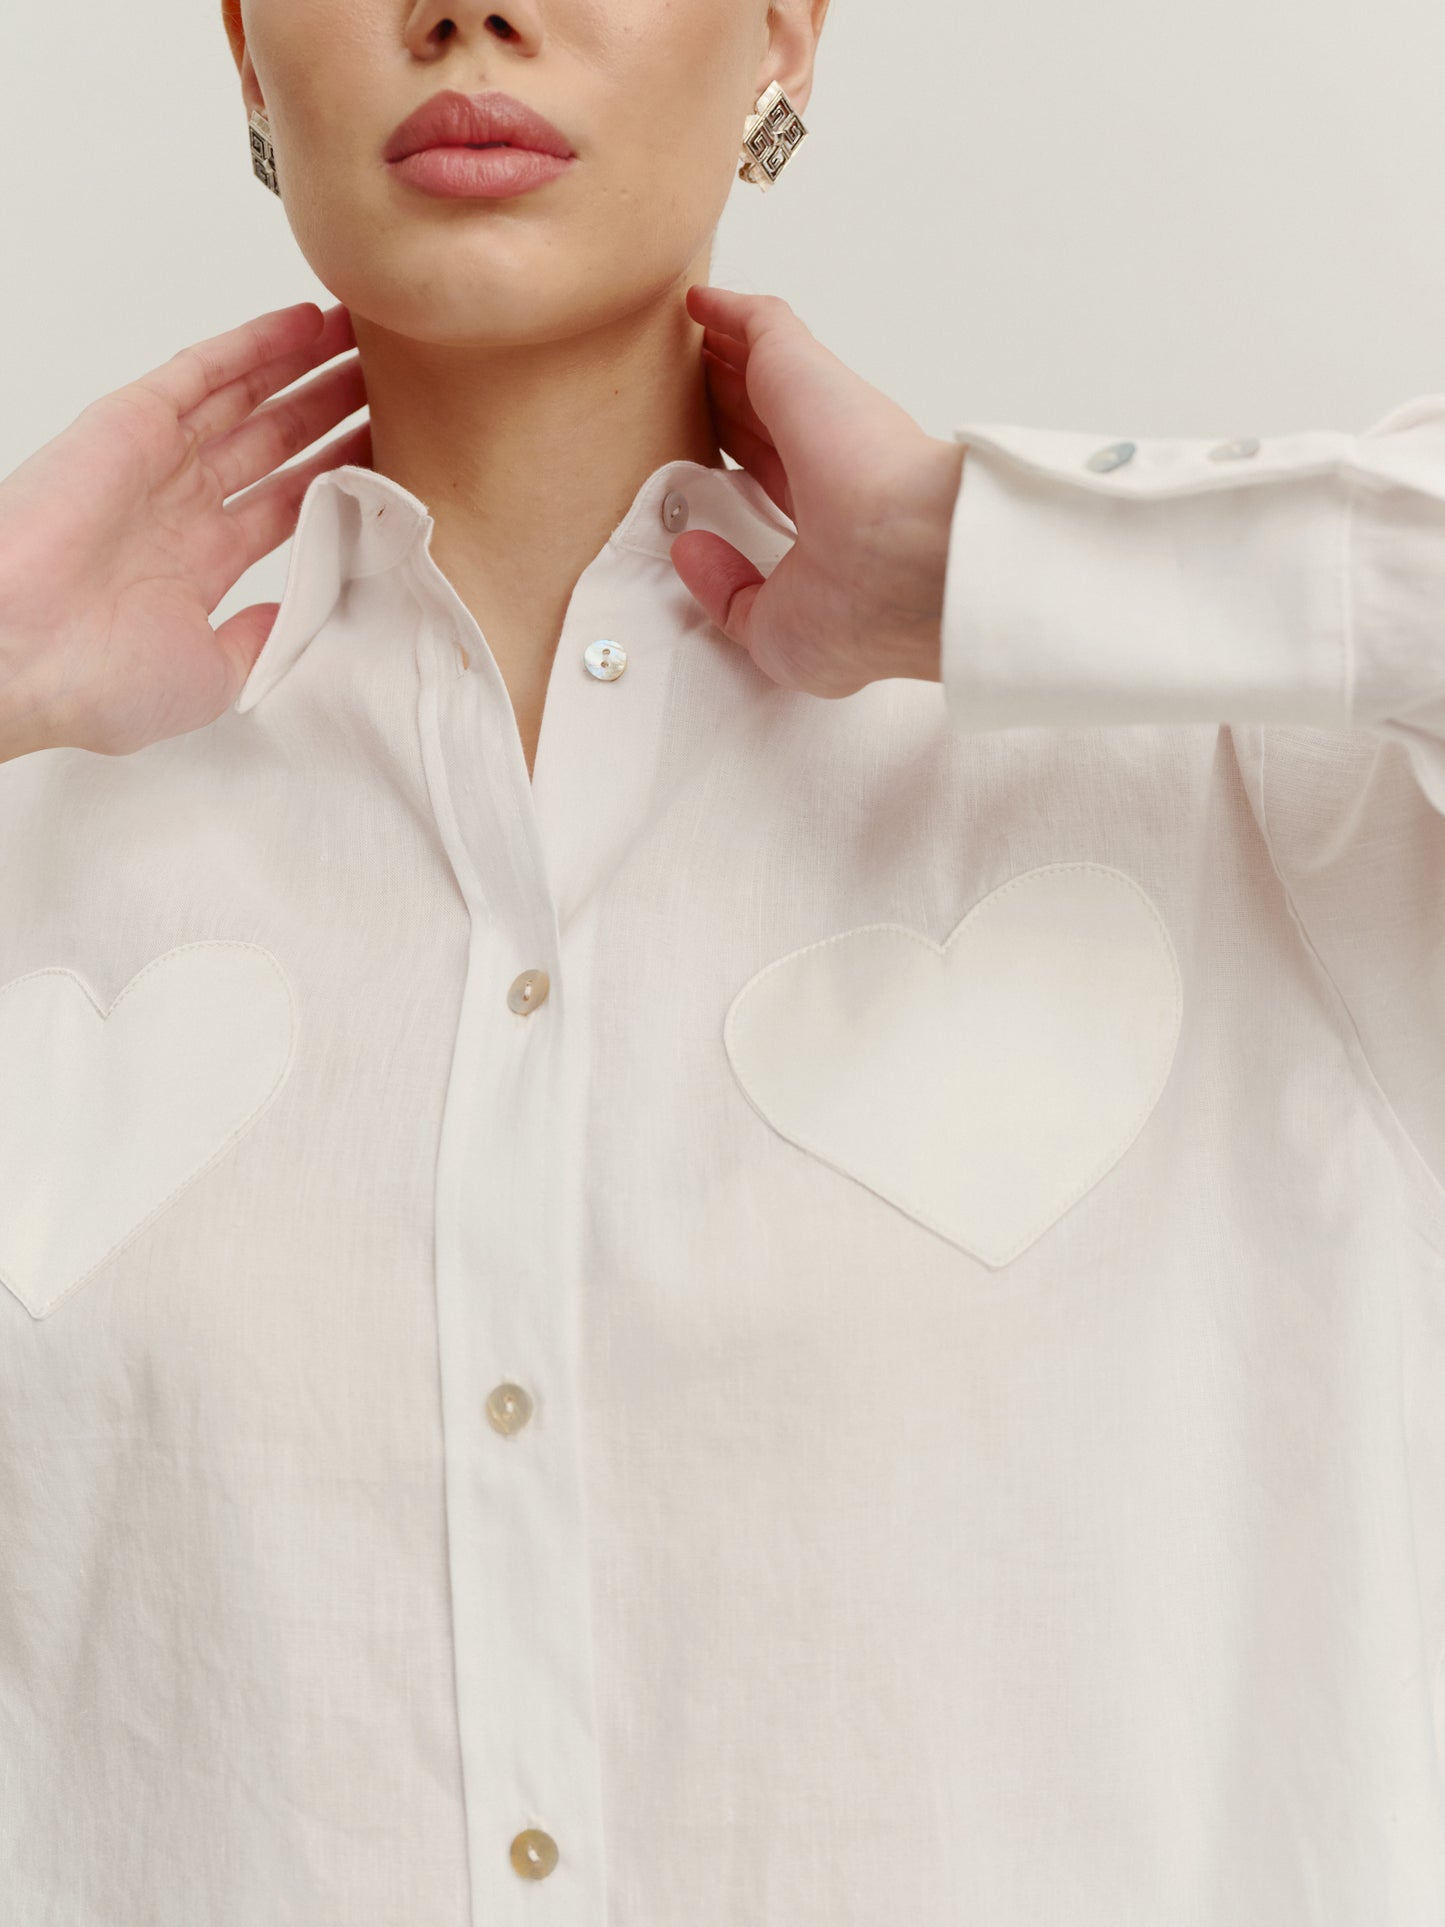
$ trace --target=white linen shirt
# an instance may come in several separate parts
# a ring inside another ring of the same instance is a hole
[[[717,529],[767,573],[794,529],[746,472],[673,460],[651,474],[568,602],[530,783],[507,691],[477,625],[431,557],[426,505],[358,466],[315,478],[300,511],[279,616],[235,706],[210,726],[123,757],[52,749],[0,769],[0,1918],[32,1927],[1442,1927],[1445,1877],[1445,394],[1409,402],[1370,429],[1231,443],[972,425],[949,551],[941,683],[890,678],[836,702],[777,687],[707,621],[668,559],[681,526]]]

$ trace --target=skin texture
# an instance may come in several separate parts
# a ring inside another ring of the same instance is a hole
[[[708,324],[703,349],[714,413],[725,448],[754,475],[796,526],[796,539],[766,580],[739,551],[708,530],[686,531],[671,544],[673,565],[720,628],[776,683],[824,697],[843,697],[887,676],[940,681],[943,605],[948,555],[965,454],[961,443],[928,436],[908,414],[824,347],[783,299],[700,287],[688,290],[688,308]]]
[[[365,380],[373,465],[424,500],[436,519],[432,554],[480,625],[510,691],[531,769],[546,684],[571,589],[654,468],[676,457],[723,465],[702,350],[705,329],[686,307],[687,288],[706,281],[714,230],[735,182],[743,124],[762,88],[776,78],[802,112],[811,94],[814,57],[828,0],[518,0],[499,11],[461,0],[225,0],[223,14],[246,108],[265,105],[275,141],[285,216],[310,267],[349,311]],[[561,178],[511,201],[450,203],[423,195],[392,177],[379,154],[393,127],[432,93],[451,86],[467,93],[497,86],[542,111],[565,135],[579,159]]]
[[[299,303],[254,317],[190,346],[96,401],[0,484],[0,760],[54,746],[121,755],[210,723],[233,703],[270,632],[279,604],[254,603],[214,625],[211,614],[248,568],[292,535],[309,482],[342,462],[370,466],[401,481],[434,512],[433,554],[472,611],[507,685],[530,775],[557,641],[573,588],[649,474],[672,458],[740,462],[793,521],[797,538],[766,579],[721,538],[699,527],[672,540],[672,566],[717,626],[773,683],[825,697],[845,696],[884,676],[939,680],[944,581],[965,451],[933,437],[820,343],[784,300],[704,285],[712,222],[732,187],[736,153],[721,107],[749,65],[748,104],[774,71],[803,104],[825,0],[626,0],[602,16],[585,0],[531,0],[546,16],[384,14],[377,1],[305,0],[226,0],[225,18],[246,98],[271,109],[290,97],[292,145],[279,156],[287,210],[317,267],[357,308]],[[483,87],[505,81],[563,124],[585,162],[525,202],[456,204],[417,195],[385,172],[378,153],[391,127],[440,86]],[[640,141],[635,107],[670,73],[676,82]],[[317,449],[318,439],[364,408],[371,412]]]
[[[369,424],[365,419],[311,453],[312,444],[363,405],[365,392],[347,310],[302,303],[263,314],[178,351],[160,366],[91,402],[69,425],[0,482],[0,761],[51,747],[122,755],[211,723],[232,704],[273,626],[279,604],[255,602],[213,625],[211,614],[248,568],[291,536],[310,480],[331,467],[369,462]]]

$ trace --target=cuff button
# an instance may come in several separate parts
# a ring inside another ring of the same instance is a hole
[[[1092,472],[1107,473],[1129,462],[1136,452],[1136,445],[1128,441],[1120,441],[1099,449],[1087,458],[1086,465]]]
[[[1208,452],[1208,460],[1219,461],[1247,458],[1258,454],[1261,445],[1259,439],[1254,437],[1243,437],[1218,444]]]

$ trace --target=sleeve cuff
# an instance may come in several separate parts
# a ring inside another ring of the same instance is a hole
[[[948,715],[958,730],[1144,722],[1289,723],[1336,727],[1350,721],[1352,693],[1348,646],[1350,481],[1344,470],[1357,438],[1330,430],[1231,443],[1164,438],[1113,443],[1083,432],[991,425],[954,429],[966,452],[951,527],[942,624],[941,678]]]

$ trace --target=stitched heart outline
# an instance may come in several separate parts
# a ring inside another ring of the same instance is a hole
[[[36,1319],[44,1318],[236,1144],[274,1100],[290,1073],[299,1029],[295,994],[279,959],[256,943],[209,939],[173,948],[144,965],[106,1008],[76,971],[58,966],[39,969],[0,985],[0,1280]]]
[[[778,958],[754,974],[732,998],[722,1034],[731,1069],[747,1100],[773,1130],[993,1269],[1005,1266],[1037,1240],[1112,1169],[1139,1134],[1161,1096],[1175,1053],[1183,1011],[1178,959],[1159,910],[1135,879],[1111,865],[1075,861],[1020,871],[973,905],[941,945],[903,924],[877,923],[840,932]]]

